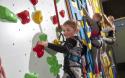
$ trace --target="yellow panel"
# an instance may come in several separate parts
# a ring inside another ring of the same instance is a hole
[[[72,1],[73,8],[74,6],[77,10],[78,8],[77,3]]]
[[[93,4],[92,2],[94,12],[97,13],[101,13],[102,12],[101,7],[100,0],[92,0]]]

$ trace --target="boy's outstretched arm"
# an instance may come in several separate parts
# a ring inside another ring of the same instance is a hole
[[[61,53],[65,53],[68,52],[68,48],[65,46],[52,44],[53,43],[48,43],[48,48],[49,48]]]
[[[43,42],[39,41],[38,44],[43,45],[45,47],[47,47],[61,53],[64,53],[68,51],[67,47],[65,46],[60,45],[56,45],[52,43],[48,43],[46,40],[45,42],[41,41]]]
[[[71,38],[67,38],[64,44],[65,45],[57,45],[50,43],[48,43],[48,48],[50,48],[54,50],[62,53],[66,53],[70,51],[69,50],[76,46],[77,42],[75,39]]]
[[[75,39],[70,38],[66,39],[65,43],[63,44],[65,45],[56,45],[52,43],[48,43],[47,41],[43,42],[38,42],[38,44],[43,45],[45,47],[47,47],[61,53],[66,53],[70,51],[68,50],[72,48],[76,45],[77,41]]]

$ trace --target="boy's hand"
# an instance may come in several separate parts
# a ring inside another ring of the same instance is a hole
[[[48,46],[48,42],[46,41],[38,41],[39,46],[40,45],[44,45],[42,46],[46,47]]]

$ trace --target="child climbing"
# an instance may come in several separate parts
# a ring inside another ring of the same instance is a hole
[[[116,78],[117,78],[117,73],[116,69],[114,56],[113,49],[113,44],[114,44],[116,40],[115,31],[114,18],[113,16],[108,16],[108,18],[105,14],[105,21],[104,19],[105,26],[102,31],[103,32],[105,33],[105,36],[102,38],[104,42],[105,46],[105,51],[106,51],[110,61],[109,70],[109,78],[113,77]]]
[[[112,44],[116,41],[115,32],[115,26],[113,22],[114,22],[114,17],[112,16],[108,16],[107,18],[105,14],[104,17],[104,23],[105,25],[103,30],[101,31],[105,33],[106,33],[105,37],[103,37],[103,39],[106,43],[111,44]]]
[[[101,77],[101,66],[100,53],[101,55],[100,48],[101,48],[103,43],[102,44],[101,34],[102,26],[101,25],[102,17],[100,13],[96,13],[92,16],[94,17],[90,20],[87,21],[90,22],[91,30],[92,31],[91,34],[92,32],[91,37],[92,45],[93,45],[92,49],[92,53],[94,60],[94,68],[95,66],[94,70],[95,69],[94,73],[95,71],[96,77],[97,78]]]
[[[79,30],[78,29],[77,24],[76,22],[71,20],[67,20],[61,27],[63,31],[63,35],[65,36],[66,40],[62,45],[56,45],[51,43],[45,42],[38,42],[38,44],[40,44],[44,46],[45,47],[51,48],[52,49],[56,51],[64,54],[64,74],[62,78],[81,78],[82,74],[81,68],[82,56],[82,55],[84,51],[82,50],[85,50],[85,46],[82,45],[80,40],[78,36],[75,35],[77,34]]]
[[[101,48],[103,44],[102,37],[101,39],[102,35],[101,37],[102,25],[101,23],[102,19],[102,15],[99,13],[95,13],[91,19],[90,17],[85,9],[83,7],[83,11],[87,20],[88,23],[91,28],[91,37],[90,37],[92,45],[92,50],[91,48],[92,53],[91,51],[93,57],[94,65],[94,69],[93,73],[94,73],[96,78],[102,77],[101,74],[102,73],[101,70],[102,72],[101,67],[102,67],[101,64],[100,56],[101,52]]]
[[[2,64],[1,57],[0,60],[0,78],[6,78],[6,75],[3,67]]]

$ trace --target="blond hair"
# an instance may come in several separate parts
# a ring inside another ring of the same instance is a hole
[[[114,17],[110,15],[109,17],[108,15],[108,21],[109,19],[111,23],[112,22],[114,21]]]
[[[65,21],[63,25],[67,25],[71,27],[75,30],[79,29],[78,28],[78,26],[77,21],[71,20],[67,20],[66,23]]]

